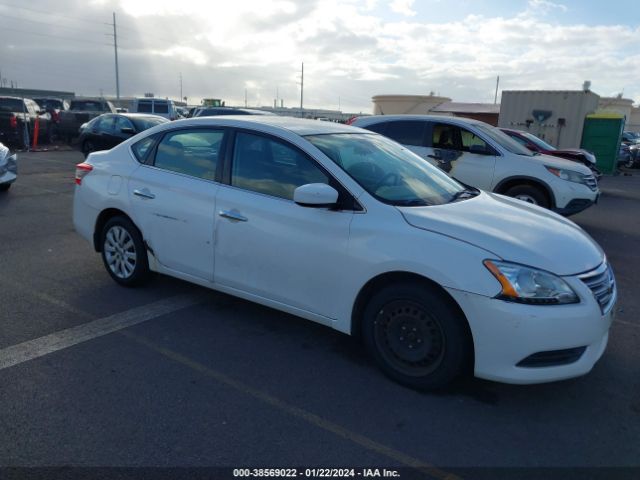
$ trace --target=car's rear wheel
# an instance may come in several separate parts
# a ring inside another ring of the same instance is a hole
[[[0,184],[0,192],[3,192],[8,191],[12,184],[13,183],[6,183],[4,184]]]
[[[469,356],[472,350],[466,328],[466,320],[458,310],[438,292],[427,285],[407,283],[388,286],[382,289],[372,296],[364,311],[362,327],[363,339],[370,353],[386,375],[402,384],[418,390],[433,390],[445,386],[462,373],[468,364]]]
[[[538,187],[531,185],[517,185],[510,188],[504,193],[508,196],[519,199],[519,200],[546,208],[550,208],[550,203],[544,191]]]
[[[96,150],[95,144],[90,140],[84,140],[81,147],[82,152],[85,157],[85,159],[88,155]]]
[[[127,217],[118,216],[111,219],[104,226],[101,236],[101,250],[103,262],[108,272],[117,283],[128,287],[141,285],[148,279],[150,274],[145,246],[139,231]]]

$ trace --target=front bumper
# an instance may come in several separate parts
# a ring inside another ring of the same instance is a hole
[[[606,314],[602,313],[599,305],[588,287],[576,277],[563,277],[580,296],[580,303],[567,305],[535,306],[513,303],[457,290],[447,289],[466,315],[473,337],[475,356],[474,372],[477,377],[506,383],[523,384],[550,382],[581,376],[589,372],[602,355],[607,345],[609,330],[615,308],[615,298]],[[571,363],[559,362],[555,365],[528,366],[525,360],[536,354],[547,354],[554,351],[576,349],[585,348]]]
[[[553,210],[560,215],[566,216],[570,216],[576,214],[585,210],[591,206],[597,203],[599,198],[599,192],[595,199],[574,199],[569,202],[566,206],[562,208],[557,208]]]

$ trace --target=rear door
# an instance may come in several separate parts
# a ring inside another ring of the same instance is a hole
[[[129,185],[130,201],[134,208],[136,222],[140,226],[144,239],[158,261],[167,269],[203,280],[212,281],[214,265],[214,217],[217,192],[220,186],[216,181],[218,174],[219,156],[225,141],[225,129],[207,128],[171,130],[165,134],[151,153],[148,160],[137,169],[130,178]],[[138,142],[144,150],[146,138]]]
[[[432,122],[430,145],[428,149],[428,157],[436,161],[438,166],[454,178],[465,184],[484,190],[492,190],[497,153],[487,142],[470,129],[442,122]]]

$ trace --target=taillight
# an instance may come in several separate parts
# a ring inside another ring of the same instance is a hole
[[[14,115],[13,114],[10,118],[10,127],[14,129],[18,128],[17,127],[17,117]]]
[[[82,180],[86,175],[92,171],[93,167],[93,166],[87,163],[83,162],[81,163],[76,165],[75,176],[75,182],[77,185],[81,185],[82,181]]]

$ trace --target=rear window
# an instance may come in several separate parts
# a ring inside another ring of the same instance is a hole
[[[18,99],[6,98],[0,98],[0,110],[2,111],[17,112],[21,112],[25,109],[22,100]]]
[[[53,99],[34,99],[35,102],[43,109],[63,109],[63,106],[62,101]]]
[[[155,111],[155,113],[162,113],[164,114],[169,113],[169,107],[167,103],[157,103],[157,101],[154,105]]]
[[[389,123],[384,134],[386,136],[403,145],[424,146],[426,122],[422,121],[395,121]]]
[[[143,113],[152,113],[152,102],[148,101],[138,101],[137,111]]]
[[[371,131],[384,135],[387,127],[389,124],[389,122],[382,122],[363,127],[364,128]]]
[[[148,129],[160,124],[169,122],[168,120],[161,117],[142,117],[138,118],[129,118],[134,124],[138,132]]]
[[[96,101],[72,101],[70,105],[70,110],[83,111],[107,111],[106,105],[104,103]]]

